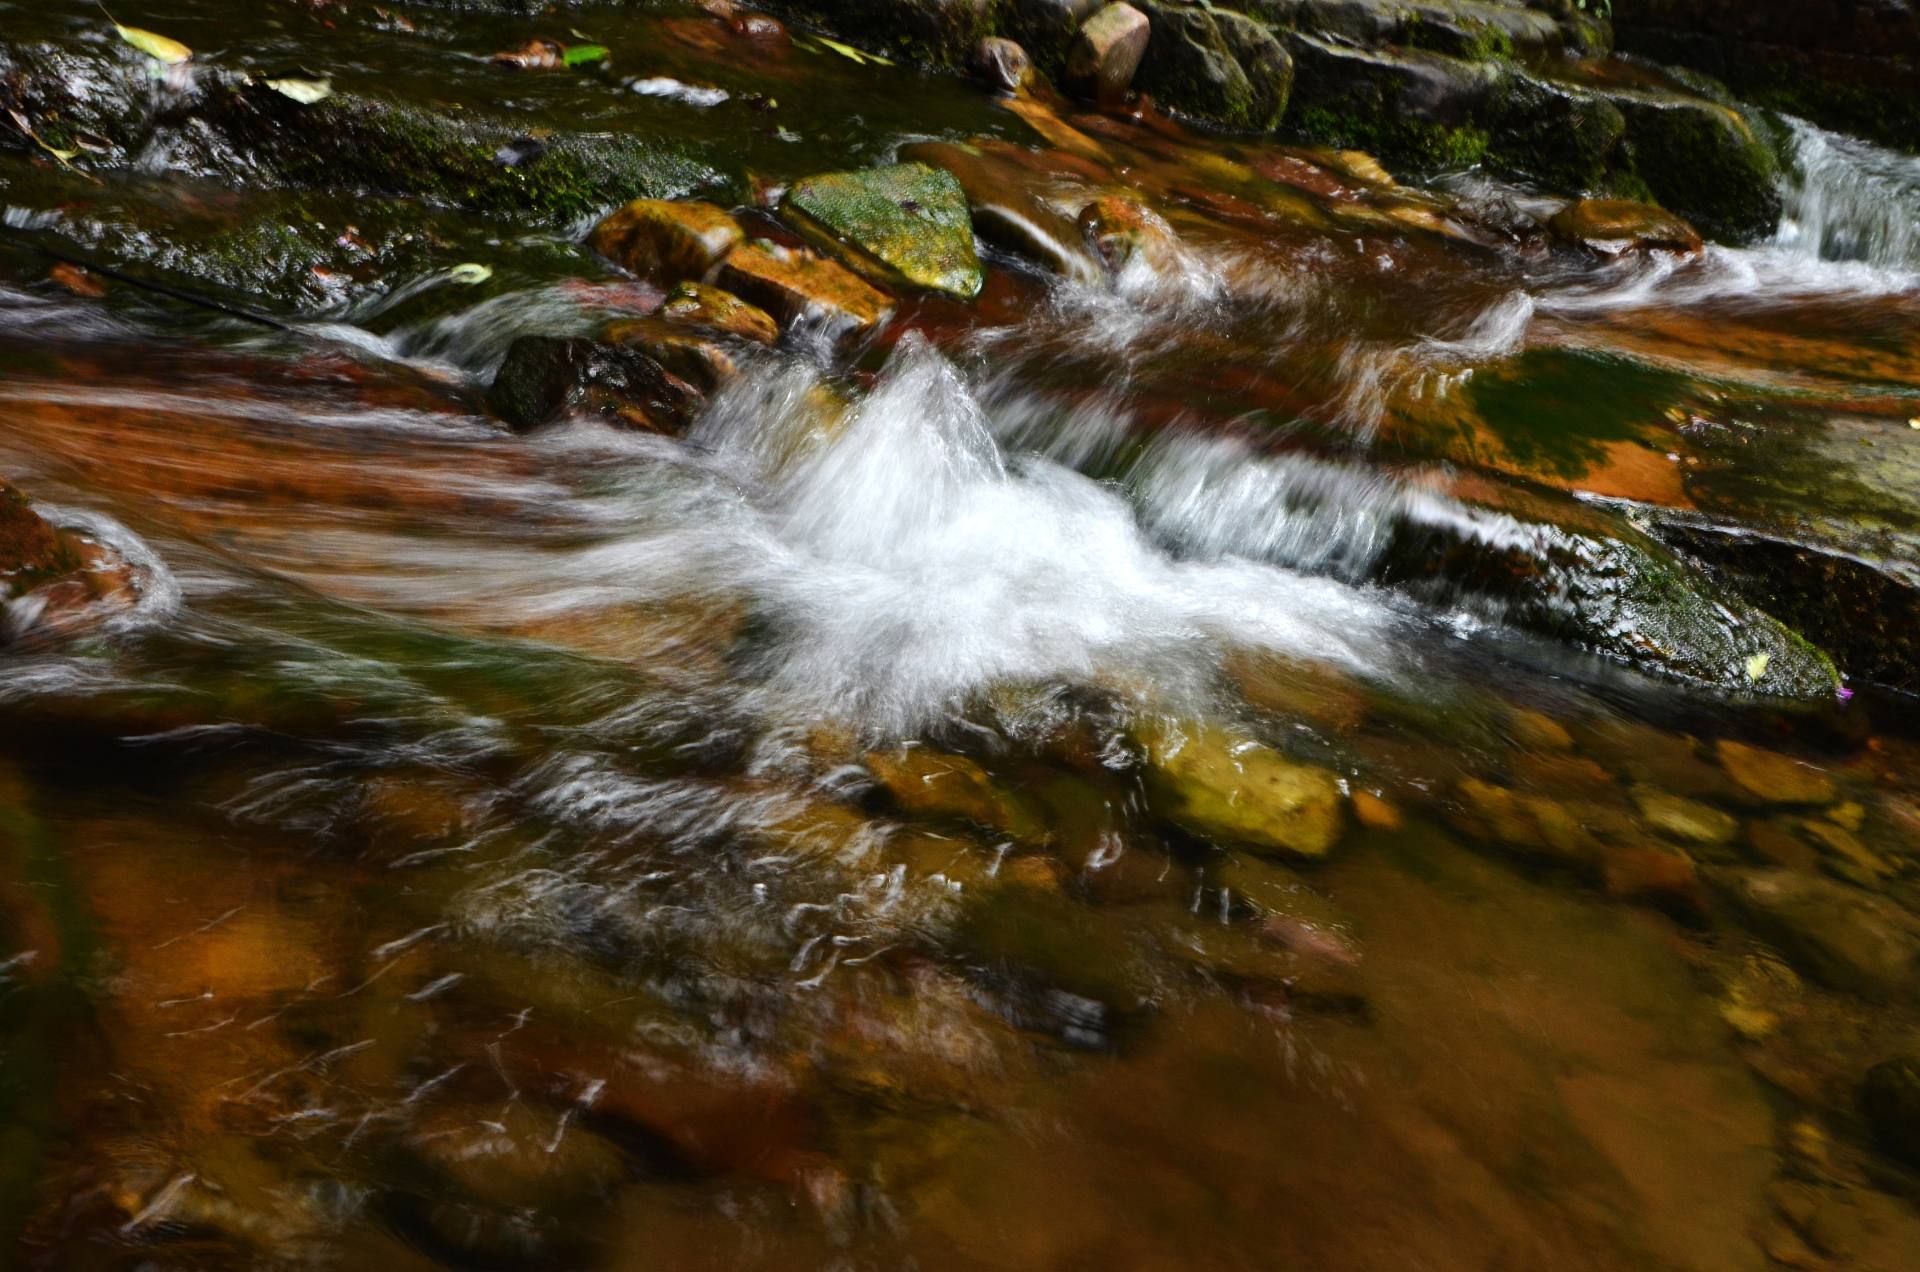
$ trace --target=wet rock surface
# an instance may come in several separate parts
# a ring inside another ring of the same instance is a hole
[[[812,240],[843,255],[857,269],[898,285],[944,292],[966,301],[977,295],[985,280],[975,253],[966,197],[959,184],[945,171],[910,163],[860,172],[826,174],[805,178],[788,189],[782,200],[782,214]]]

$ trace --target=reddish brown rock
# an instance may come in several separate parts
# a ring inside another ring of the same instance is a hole
[[[600,222],[589,235],[589,246],[637,275],[664,283],[703,277],[744,239],[744,232],[729,213],[709,203],[640,199],[627,204]]]
[[[757,241],[737,247],[721,265],[715,282],[765,309],[785,324],[807,317],[833,328],[862,330],[876,326],[892,312],[892,299],[842,266],[809,252]]]
[[[1159,273],[1172,265],[1175,252],[1173,231],[1162,217],[1136,200],[1119,196],[1103,196],[1087,204],[1079,214],[1078,223],[1086,243],[1111,273],[1118,274],[1137,256]]]
[[[977,78],[1007,92],[1019,92],[1027,85],[1033,73],[1030,59],[1025,49],[1015,41],[1002,37],[987,37],[976,44],[969,55],[969,68]]]
[[[710,392],[738,373],[738,365],[724,345],[714,338],[691,328],[656,318],[642,318],[613,324],[604,331],[603,338],[610,344],[638,349],[656,361],[670,373]]]

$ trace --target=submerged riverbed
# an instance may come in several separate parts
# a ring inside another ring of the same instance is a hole
[[[1746,246],[1591,252],[1540,228],[1566,200],[1479,171],[1391,175],[1363,155],[1202,133],[1147,108],[1100,113],[1045,91],[1009,95],[665,5],[505,17],[447,6],[153,4],[115,16],[184,42],[193,60],[161,69],[82,4],[0,5],[10,39],[103,101],[139,97],[141,128],[0,151],[0,477],[85,555],[87,590],[12,598],[0,660],[0,1230],[25,1268],[678,1267],[1913,1268],[1920,1254],[1920,197],[1920,161],[1790,119],[1778,231]],[[515,341],[656,320],[666,290],[582,245],[613,199],[538,197],[510,174],[638,135],[652,194],[728,207],[750,237],[796,248],[777,196],[801,177],[918,158],[965,186],[986,275],[976,301],[901,291],[890,318],[852,337],[804,319],[740,344],[676,431],[579,410],[511,432],[488,391]],[[215,74],[325,81],[336,124],[391,98],[512,140],[453,194],[389,176],[328,183],[195,102]],[[1123,192],[1167,227],[1116,267],[1074,225],[1078,209]],[[487,61],[533,36],[607,46],[607,64],[525,73]]]

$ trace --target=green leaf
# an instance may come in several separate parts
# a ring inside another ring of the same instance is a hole
[[[813,37],[824,47],[853,61],[857,64],[864,64],[870,56],[861,51],[841,42],[822,36]]]
[[[192,56],[191,49],[177,41],[150,31],[115,24],[115,29],[124,42],[165,64],[172,65],[184,62]]]
[[[267,87],[300,104],[313,104],[332,95],[331,80],[308,80],[293,78],[264,80]]]
[[[483,283],[492,277],[493,273],[492,269],[484,264],[472,263],[463,263],[450,269],[447,277],[450,282],[468,285],[475,285]]]
[[[604,61],[609,57],[609,50],[604,46],[596,44],[583,44],[568,47],[563,56],[563,64],[568,67],[572,67]]]

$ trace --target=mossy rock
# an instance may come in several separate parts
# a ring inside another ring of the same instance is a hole
[[[1661,205],[1687,218],[1711,239],[1735,243],[1755,241],[1773,234],[1781,216],[1780,167],[1775,150],[1761,137],[1754,120],[1733,107],[1706,98],[1649,90],[1615,90],[1604,93],[1621,113],[1626,124],[1622,147],[1632,168]]]
[[[1366,50],[1295,32],[1287,41],[1296,68],[1286,132],[1315,142],[1359,150],[1429,172],[1471,166],[1485,158],[1492,140],[1485,121],[1505,81],[1501,68],[1414,50]]]
[[[800,23],[822,29],[849,43],[914,65],[952,69],[963,67],[974,44],[995,32],[997,0],[775,0],[767,6]]]
[[[1491,135],[1487,160],[1502,172],[1571,193],[1586,193],[1606,188],[1627,123],[1619,108],[1596,93],[1537,77],[1516,67],[1505,68],[1489,103],[1485,123]]]
[[[984,273],[975,251],[967,197],[951,173],[915,162],[872,169],[819,175],[793,183],[781,202],[782,216],[809,240],[843,258],[857,270],[882,282],[941,292],[970,301],[984,286]]]
[[[1068,52],[1081,25],[1105,4],[1108,0],[1005,0],[998,22],[998,30],[1019,42],[1029,55],[1034,65],[1056,80],[1065,66]]]
[[[1136,5],[1152,23],[1148,49],[1133,80],[1136,88],[1151,94],[1161,105],[1202,121],[1237,130],[1265,132],[1276,127],[1287,108],[1294,80],[1293,57],[1262,22],[1225,9],[1191,8],[1154,0],[1138,0]]]
[[[582,134],[558,133],[534,140],[504,121],[445,108],[433,109],[369,95],[338,92],[319,102],[301,105],[264,86],[236,82],[210,92],[203,119],[235,155],[208,154],[209,166],[259,166],[286,184],[413,197],[488,215],[554,225],[570,223],[638,197],[671,198],[719,177],[707,164],[691,157],[684,143],[638,133]]]

